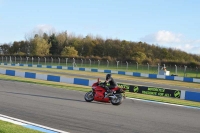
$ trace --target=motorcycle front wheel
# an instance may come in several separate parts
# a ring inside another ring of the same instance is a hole
[[[85,101],[90,102],[94,100],[94,96],[92,91],[90,91],[86,93],[84,97]]]
[[[119,94],[115,94],[116,98],[111,98],[110,102],[114,105],[120,105],[122,103],[123,99],[123,97],[121,93],[117,93]]]

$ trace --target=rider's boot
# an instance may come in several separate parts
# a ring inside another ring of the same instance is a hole
[[[109,88],[105,93],[105,97],[107,97],[112,94],[112,92]]]

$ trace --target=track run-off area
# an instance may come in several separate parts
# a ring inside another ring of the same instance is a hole
[[[45,86],[20,82],[12,81],[0,80],[0,114],[6,115],[12,117],[39,124],[72,133],[105,133],[109,132],[118,133],[170,133],[200,133],[200,109],[181,107],[141,101],[126,98],[120,106],[114,106],[108,103],[90,102],[92,103],[85,102],[84,97],[85,92],[76,91]],[[147,79],[137,78],[133,79],[125,75],[123,79],[117,75],[112,76],[119,82],[153,86],[165,87],[173,89],[184,89],[186,90],[191,89],[198,90],[198,88],[187,86],[183,86],[172,84],[167,84],[165,80],[160,80],[160,82],[151,82]],[[65,75],[67,76],[87,78],[95,78],[100,77],[102,80],[105,79],[105,74],[101,73],[96,73],[89,75],[90,74],[76,71],[63,73],[56,70],[51,70],[51,74]],[[37,72],[46,73],[47,70],[39,69],[33,71]],[[30,68],[15,68],[16,69],[26,70]],[[4,67],[8,70],[12,68]]]

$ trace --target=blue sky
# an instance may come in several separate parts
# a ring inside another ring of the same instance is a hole
[[[200,0],[0,0],[0,43],[9,43],[15,41],[19,41],[23,40],[35,32],[40,30],[49,32],[62,32],[67,30],[69,34],[81,35],[86,36],[87,34],[98,35],[106,39],[107,38],[118,39],[137,42],[140,41],[167,47],[177,48],[193,54],[200,54]]]

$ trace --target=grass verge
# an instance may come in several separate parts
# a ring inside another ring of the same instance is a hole
[[[158,70],[157,71],[158,66],[154,66],[150,65],[148,70],[148,65],[137,65],[136,63],[130,64],[129,65],[127,70],[127,65],[125,62],[123,65],[121,64],[120,63],[117,69],[117,64],[114,63],[114,64],[110,62],[109,66],[107,66],[107,62],[101,62],[99,66],[97,61],[95,65],[95,61],[92,61],[92,64],[89,63],[89,61],[82,64],[80,61],[77,61],[76,65],[78,66],[76,67],[90,68],[94,68],[106,70],[108,70],[106,69],[120,71],[135,72],[146,73],[157,74]],[[182,77],[185,75],[187,75],[187,77],[196,78],[200,78],[200,76],[199,72],[194,69],[187,69],[186,74],[183,68],[179,68],[178,66],[177,71],[178,72],[177,74]],[[56,63],[56,62],[53,63],[49,61],[50,62],[40,62],[41,65],[57,66],[61,66],[66,67],[66,62],[64,61],[60,63]],[[175,66],[167,66],[167,70],[170,71],[171,74],[175,74]],[[29,60],[29,62],[23,61],[25,62],[21,62],[21,64],[32,64]],[[68,62],[67,65],[69,66],[73,66],[73,64],[72,62]],[[34,62],[33,62],[33,65],[38,65],[38,62],[36,61]]]
[[[11,76],[4,75],[0,75],[0,79],[4,80],[8,80],[21,82],[37,84],[41,85],[50,86],[52,87],[65,89],[72,90],[87,92],[87,91],[91,90],[91,87],[87,86],[76,85],[74,84],[69,84],[58,82],[54,82],[41,80],[35,79],[23,78]],[[197,102],[184,100],[173,98],[163,97],[148,95],[134,93],[128,92],[126,92],[126,96],[131,98],[135,98],[149,100],[162,102],[174,104],[184,105],[188,106],[199,107],[200,109],[200,102]]]
[[[29,67],[25,67],[9,66],[10,69],[11,67],[13,71],[14,70],[23,71],[35,72],[43,74],[48,74],[53,72],[54,74],[54,75],[63,76],[67,76],[69,77],[68,73],[73,74],[77,74],[78,72],[78,76],[81,77],[85,75],[92,75],[98,77],[105,77],[105,73],[97,72],[80,71],[74,70],[57,69],[53,68],[41,68]],[[149,82],[157,84],[163,84],[175,86],[179,86],[188,87],[188,91],[191,87],[192,88],[200,89],[200,83],[191,82],[187,82],[172,80],[158,79],[154,79],[142,77],[138,77],[125,75],[113,74],[113,76],[115,79],[132,80],[142,82]],[[0,66],[0,68],[8,69],[8,68],[8,66],[4,66]],[[170,88],[168,89],[174,89],[172,88],[174,87]],[[136,84],[139,85],[141,84]],[[56,73],[54,73],[55,71]],[[73,77],[75,77],[74,75]],[[41,71],[38,71],[39,70]]]
[[[0,119],[0,133],[43,133],[35,130],[34,130],[23,127],[22,126],[13,124],[8,122],[2,121]]]

